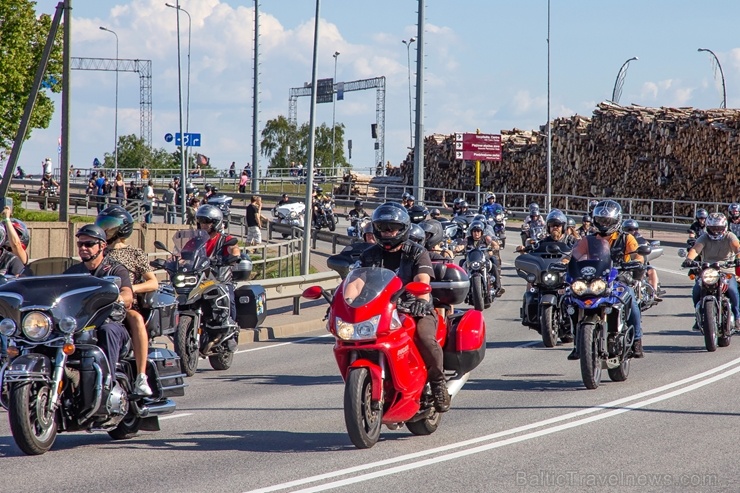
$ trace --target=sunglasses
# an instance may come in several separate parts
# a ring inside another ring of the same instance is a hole
[[[88,248],[92,248],[94,246],[99,244],[101,242],[97,241],[79,241],[76,243],[78,248],[84,247]]]
[[[208,218],[198,218],[198,223],[203,224],[212,224],[214,221]]]
[[[381,232],[396,232],[400,231],[403,227],[403,225],[391,223],[387,224],[376,224],[376,229]]]

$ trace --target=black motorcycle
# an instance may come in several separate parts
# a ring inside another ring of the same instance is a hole
[[[313,222],[313,227],[318,230],[326,228],[333,232],[336,228],[336,218],[333,211],[332,202],[323,200],[318,202],[314,209],[315,213],[315,219]]]
[[[228,231],[230,220],[230,209],[233,199],[233,198],[224,194],[214,190],[207,200],[206,204],[215,206],[222,212],[223,218],[223,225],[224,231]]]
[[[210,236],[203,230],[180,230],[173,236],[174,252],[169,252],[163,243],[155,240],[154,247],[172,254],[171,260],[157,259],[151,262],[153,267],[167,271],[177,297],[179,320],[177,332],[174,336],[174,346],[181,359],[182,371],[191,377],[197,369],[199,357],[208,358],[213,369],[226,370],[231,366],[237,345],[239,326],[229,319],[231,296],[229,286],[232,280],[232,266],[242,262],[249,263],[248,259],[232,256],[219,263],[218,258],[209,258],[205,246]],[[233,238],[222,245],[229,246],[236,244],[237,238]],[[264,289],[261,296],[264,302]]]
[[[547,347],[554,347],[559,337],[562,342],[568,343],[573,341],[573,335],[570,321],[563,302],[565,296],[566,278],[565,273],[567,268],[563,261],[570,249],[564,244],[550,242],[534,244],[526,247],[524,253],[515,259],[515,267],[519,276],[525,279],[529,284],[529,288],[525,292],[521,312],[522,324],[535,329],[542,335],[543,344]]]
[[[23,453],[40,456],[51,448],[59,432],[89,431],[104,430],[114,439],[130,439],[140,430],[159,431],[158,416],[174,412],[175,404],[169,397],[184,396],[183,375],[180,371],[177,354],[165,348],[150,348],[147,366],[147,378],[154,395],[147,397],[135,395],[133,384],[136,377],[136,365],[129,341],[123,348],[117,368],[110,368],[108,359],[97,343],[97,328],[108,320],[124,317],[123,306],[116,302],[119,296],[118,278],[98,278],[84,274],[80,275],[58,275],[18,278],[0,286],[0,331],[9,338],[8,352],[10,361],[0,376],[3,387],[7,386],[8,401],[3,404],[8,410],[11,431],[15,441]]]
[[[713,263],[703,263],[687,260],[683,262],[690,265],[690,275],[699,280],[701,289],[700,301],[695,308],[696,322],[704,336],[706,349],[710,352],[716,351],[717,347],[726,347],[730,345],[732,332],[735,324],[731,303],[727,294],[729,280],[734,274],[722,272],[722,268],[734,268],[737,262]],[[685,251],[680,250],[678,255],[685,254]]]
[[[473,306],[474,309],[480,311],[491,306],[492,302],[495,297],[494,278],[492,261],[489,257],[488,252],[488,248],[484,246],[467,248],[465,258],[461,265],[467,272],[470,282],[470,287],[467,299],[467,303]]]
[[[39,208],[44,211],[48,206],[51,210],[56,211],[58,207],[58,203],[59,193],[57,185],[51,185],[49,186],[41,188],[38,193],[42,200],[39,203]]]

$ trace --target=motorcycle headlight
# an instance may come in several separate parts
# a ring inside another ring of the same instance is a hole
[[[583,295],[586,291],[588,287],[584,281],[578,280],[571,284],[571,291],[578,296],[579,296]]]
[[[40,341],[45,339],[50,334],[52,326],[50,318],[42,312],[36,311],[31,311],[23,317],[22,326],[22,330],[26,337],[33,341]]]
[[[590,283],[589,290],[595,295],[601,295],[605,291],[607,286],[605,281],[602,279],[595,279]]]
[[[504,218],[503,214],[497,214],[495,217],[495,221],[497,222],[501,222],[505,219]]]
[[[68,316],[64,316],[59,322],[59,328],[63,333],[68,334],[72,333],[77,328],[77,324],[75,318]]]
[[[479,261],[473,261],[468,264],[468,265],[471,270],[481,270],[482,266],[481,262]]]
[[[343,340],[355,340],[353,341],[375,339],[380,319],[380,315],[377,315],[367,320],[353,324],[348,322],[343,321],[340,317],[336,317],[336,332],[338,337]]]
[[[719,271],[715,269],[707,269],[702,272],[701,278],[704,284],[710,285],[714,285],[719,281],[720,275]]]
[[[192,286],[197,284],[197,276],[186,276],[182,274],[177,274],[173,280],[173,286],[177,288],[177,287]]]
[[[555,274],[548,272],[547,272],[543,274],[542,279],[543,284],[550,286],[557,284],[559,280],[559,276]]]
[[[5,319],[0,320],[0,334],[7,337],[13,336],[17,328],[15,321],[6,317]]]

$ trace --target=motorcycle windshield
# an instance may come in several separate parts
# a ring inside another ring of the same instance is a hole
[[[609,242],[605,239],[596,235],[588,235],[579,240],[573,248],[571,254],[571,259],[568,265],[568,272],[570,277],[574,279],[585,277],[603,276],[609,273],[612,267]]]
[[[386,287],[396,276],[394,272],[390,270],[378,267],[365,267],[352,270],[348,275],[344,283],[343,294],[346,304],[353,308],[361,307],[375,300],[383,291]]]
[[[174,255],[179,258],[178,265],[181,269],[186,268],[190,270],[195,269],[202,263],[208,259],[206,252],[206,246],[209,236],[205,231],[196,229],[197,230],[182,230],[177,232],[173,237],[174,251]]]

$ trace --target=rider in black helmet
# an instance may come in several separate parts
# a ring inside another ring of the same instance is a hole
[[[361,254],[359,262],[362,267],[382,267],[395,271],[404,285],[414,281],[429,284],[434,277],[434,273],[428,252],[421,246],[408,239],[412,224],[407,212],[397,204],[387,203],[377,207],[372,216],[373,231],[378,243],[370,247]],[[415,339],[420,353],[428,369],[428,379],[431,386],[437,412],[445,412],[449,409],[450,399],[445,380],[443,364],[443,352],[436,338],[437,318],[429,293],[414,299],[405,298],[410,302],[410,313],[416,320],[417,327]]]

